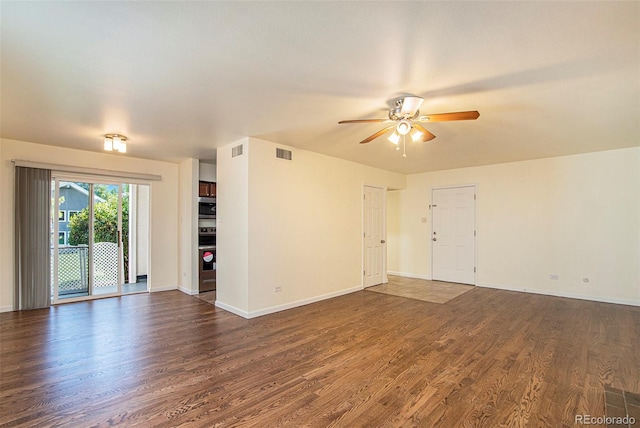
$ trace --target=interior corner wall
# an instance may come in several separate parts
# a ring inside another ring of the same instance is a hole
[[[640,147],[625,149],[411,175],[407,177],[407,189],[396,192],[388,198],[390,212],[388,231],[389,270],[409,276],[431,278],[431,215],[429,208],[431,189],[438,187],[477,184],[477,285],[505,289],[625,304],[640,305]],[[427,217],[427,223],[420,222],[423,217]]]
[[[217,149],[217,187],[216,252],[217,267],[216,290],[216,305],[246,318],[249,312],[248,299],[249,252],[248,247],[248,220],[249,202],[248,197],[249,175],[249,163],[248,159],[250,154],[248,139],[244,139]],[[232,148],[243,145],[243,154],[232,158]]]
[[[198,239],[197,232],[198,224],[197,216],[198,210],[197,201],[199,174],[199,160],[190,158],[184,161],[179,164],[179,230],[180,248],[179,252],[180,258],[180,272],[179,289],[184,292],[192,295],[198,293],[199,289],[198,254],[197,247]]]
[[[339,159],[250,137],[249,141],[248,226],[248,258],[249,262],[248,291],[249,318],[362,289],[362,198],[364,184],[386,187],[405,188],[406,176]],[[292,161],[276,158],[277,147],[292,151]],[[218,171],[221,193],[226,191],[219,157]]]
[[[14,252],[14,169],[11,159],[18,159],[55,164],[130,172],[155,174],[162,176],[162,180],[150,183],[150,226],[149,283],[152,291],[176,289],[178,285],[179,258],[178,221],[178,164],[135,158],[128,156],[63,148],[5,139],[1,141],[0,162],[0,228],[3,234],[0,243],[0,310],[13,310]]]

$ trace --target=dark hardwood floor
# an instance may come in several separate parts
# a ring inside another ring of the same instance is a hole
[[[48,309],[0,314],[0,426],[253,426],[374,427],[383,426],[455,427],[460,426],[574,426],[575,415],[605,416],[604,386],[640,393],[640,308],[477,288],[443,304],[439,304],[363,291],[252,320],[242,319],[201,300],[176,291],[136,295],[63,305]]]

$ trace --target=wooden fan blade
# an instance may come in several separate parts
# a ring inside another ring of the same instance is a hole
[[[360,144],[364,144],[369,142],[377,138],[385,133],[391,129],[395,128],[396,127],[395,123],[394,125],[389,126],[381,130],[361,141]]]
[[[418,123],[413,123],[413,125],[416,129],[422,133],[421,141],[425,142],[428,141],[432,140],[437,137]]]
[[[445,113],[435,114],[420,116],[417,120],[424,122],[440,122],[445,121],[468,120],[476,120],[479,116],[479,111],[467,111],[465,112],[459,112]]]
[[[388,119],[361,119],[359,120],[347,120],[339,121],[338,124],[355,123],[380,123],[385,122],[390,120]]]

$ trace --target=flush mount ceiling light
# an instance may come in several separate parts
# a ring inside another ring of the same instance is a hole
[[[105,134],[104,137],[104,151],[116,151],[122,153],[126,153],[126,145],[127,137],[119,134]]]

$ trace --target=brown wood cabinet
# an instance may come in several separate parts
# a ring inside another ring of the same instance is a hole
[[[199,197],[216,197],[216,183],[212,182],[200,181],[199,184]]]

